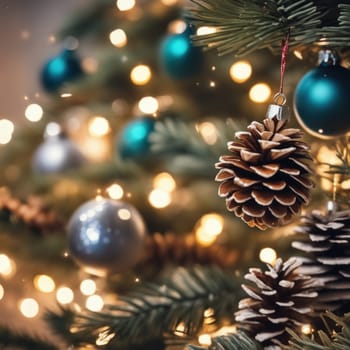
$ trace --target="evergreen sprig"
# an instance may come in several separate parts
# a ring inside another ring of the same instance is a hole
[[[337,316],[330,312],[326,312],[325,316],[329,318],[338,328],[341,327],[340,331],[333,331],[329,334],[323,331],[318,331],[316,335],[311,337],[305,336],[300,337],[292,331],[288,330],[292,337],[290,341],[290,345],[286,347],[286,350],[345,350],[350,348],[350,314],[346,314],[342,317]]]
[[[212,339],[212,344],[207,348],[200,347],[193,345],[187,345],[188,349],[193,350],[218,350],[216,349],[225,350],[262,350],[262,347],[254,340],[242,332],[235,333],[216,337]]]
[[[258,49],[267,48],[275,52],[280,52],[281,41],[286,38],[286,34],[290,31],[290,38],[289,47],[294,48],[314,44],[321,44],[327,41],[328,46],[349,46],[349,37],[348,32],[350,13],[349,7],[343,4],[339,5],[340,11],[335,3],[334,9],[339,12],[339,23],[333,24],[334,20],[326,18],[331,12],[328,7],[316,6],[313,0],[273,0],[263,1],[255,0],[251,1],[233,0],[191,0],[195,5],[189,8],[189,19],[197,26],[207,26],[215,28],[216,32],[203,35],[194,35],[193,40],[196,44],[208,48],[216,48],[221,55],[233,52],[237,56],[245,55]]]
[[[0,349],[11,349],[15,348],[19,350],[26,350],[30,349],[43,350],[55,350],[59,348],[42,339],[40,339],[36,336],[33,336],[15,331],[13,331],[6,327],[0,325]]]
[[[210,317],[217,326],[228,320],[232,323],[233,313],[236,308],[240,292],[240,284],[232,276],[215,267],[205,268],[199,266],[188,270],[183,268],[176,269],[170,277],[157,283],[148,283],[140,285],[125,296],[119,296],[117,304],[106,306],[104,311],[100,312],[83,311],[77,312],[67,309],[61,309],[61,313],[51,312],[47,313],[47,319],[56,332],[75,345],[97,344],[104,343],[104,349],[128,349],[132,346],[162,339],[166,335],[178,335],[180,331],[185,335],[194,335],[202,328],[205,318],[205,311],[211,309]]]

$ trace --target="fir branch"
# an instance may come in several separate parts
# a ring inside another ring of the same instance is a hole
[[[0,326],[0,348],[2,349],[13,348],[27,350],[27,349],[46,350],[55,350],[59,348],[35,336],[31,336],[27,334],[23,334],[15,331],[13,331],[4,326]]]
[[[224,320],[232,321],[233,313],[236,307],[240,291],[239,283],[229,275],[217,268],[204,268],[197,267],[188,270],[181,268],[175,270],[171,277],[164,280],[158,284],[150,283],[138,286],[127,295],[119,297],[117,304],[106,306],[104,311],[100,312],[85,311],[78,313],[63,308],[60,314],[53,312],[48,312],[47,319],[54,330],[75,345],[94,344],[105,340],[105,344],[114,349],[124,349],[136,345],[163,338],[167,334],[178,334],[180,328],[184,335],[194,335],[202,328],[205,318],[204,311],[210,309],[216,325],[220,326]]]
[[[187,345],[188,349],[193,350],[214,350],[218,349],[223,350],[262,350],[261,346],[243,332],[236,332],[238,333],[222,336],[216,337],[212,339],[212,344],[208,348],[204,348],[193,345]]]
[[[234,51],[236,56],[242,56],[261,48],[268,48],[274,52],[280,52],[280,43],[286,38],[286,33],[290,30],[289,47],[294,48],[312,44],[320,44],[326,41],[329,46],[349,46],[349,6],[340,4],[339,26],[327,26],[327,17],[330,11],[329,6],[323,8],[315,5],[313,1],[307,0],[276,0],[262,1],[256,0],[252,1],[230,0],[191,0],[195,5],[189,8],[189,20],[196,25],[213,27],[216,32],[204,35],[195,35],[192,40],[198,45],[208,48],[216,48],[221,56]],[[334,9],[338,11],[335,3]]]

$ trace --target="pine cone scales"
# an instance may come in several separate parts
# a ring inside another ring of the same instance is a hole
[[[219,188],[219,197],[226,197],[226,205],[228,210],[233,212],[250,226],[264,230],[271,227],[287,224],[293,216],[299,213],[302,206],[309,203],[310,195],[310,190],[314,185],[310,179],[311,169],[307,163],[311,158],[308,145],[300,140],[303,134],[299,129],[285,128],[286,121],[274,119],[266,119],[261,123],[254,121],[248,127],[246,132],[237,132],[235,140],[228,143],[228,148],[232,155],[221,156],[216,166],[219,171],[216,177],[217,181],[221,182]]]
[[[297,233],[301,233],[307,235],[306,241],[294,241],[291,246],[303,252],[308,254],[303,264],[302,270],[313,277],[320,285],[317,303],[314,308],[319,311],[329,310],[333,311],[340,310],[342,314],[350,311],[350,210],[338,211],[330,211],[325,214],[315,210],[306,216],[302,217],[301,224],[296,230]]]
[[[304,324],[309,323],[308,314],[311,310],[309,305],[311,300],[318,295],[314,290],[314,282],[310,277],[299,274],[296,270],[301,264],[301,259],[291,258],[283,264],[282,259],[278,259],[275,266],[267,265],[269,270],[264,272],[257,268],[251,268],[245,278],[256,285],[256,287],[245,285],[242,286],[250,298],[242,299],[239,303],[239,310],[235,315],[238,324],[238,328],[244,330],[264,346],[264,349],[280,349],[281,346],[287,344],[289,336],[285,329],[288,327],[293,329],[299,328]]]

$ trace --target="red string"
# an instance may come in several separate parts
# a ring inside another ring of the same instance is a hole
[[[281,58],[281,69],[280,84],[279,93],[282,94],[283,94],[283,90],[284,80],[286,65],[288,50],[289,42],[290,30],[288,30],[285,41],[284,41],[282,49]]]

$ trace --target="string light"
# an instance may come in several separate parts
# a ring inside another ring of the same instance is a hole
[[[186,335],[185,332],[185,324],[186,323],[182,322],[178,324],[175,331],[174,332],[175,335],[178,336],[182,337]]]
[[[132,9],[135,5],[135,0],[117,0],[116,4],[117,8],[121,11],[127,11]]]
[[[275,250],[271,248],[267,247],[262,249],[261,250],[259,254],[259,258],[262,262],[272,264],[272,265],[276,262],[277,256],[277,254]]]
[[[9,278],[13,276],[15,274],[16,268],[15,262],[6,255],[4,254],[0,254],[0,275],[2,275],[4,277]]]
[[[0,122],[0,131],[1,129],[0,138],[0,144],[6,144],[10,142],[11,141],[14,130],[14,123],[7,119],[1,119]]]
[[[117,200],[122,198],[124,194],[124,191],[122,187],[118,184],[115,183],[111,185],[106,189],[106,191],[110,198]]]
[[[33,318],[37,316],[39,312],[39,305],[37,301],[35,299],[31,298],[27,298],[20,300],[18,307],[23,316],[27,318]]]
[[[303,334],[308,335],[312,333],[312,328],[310,324],[304,324],[306,325],[302,325],[301,330],[301,331]]]
[[[198,336],[198,343],[201,345],[210,346],[212,343],[211,336],[208,334],[202,334]]]
[[[111,333],[109,327],[103,327],[100,331],[100,332],[97,339],[96,340],[96,345],[98,346],[102,346],[106,345],[115,337],[115,333]]]
[[[155,98],[151,96],[146,96],[141,99],[138,104],[140,111],[146,114],[152,114],[158,111],[159,105],[158,100]]]
[[[146,85],[151,79],[152,75],[150,68],[146,65],[136,65],[132,70],[130,74],[130,78],[133,83],[140,86],[142,85]]]
[[[3,287],[0,283],[0,300],[2,300],[4,296],[5,292]]]
[[[148,199],[151,205],[154,207],[159,209],[167,207],[171,202],[172,198],[171,199],[171,194],[167,191],[166,191],[159,189],[155,189],[151,191],[148,197]]]
[[[97,312],[102,310],[104,305],[104,302],[101,296],[97,295],[92,295],[88,297],[85,304],[86,308],[90,310],[91,311]]]
[[[80,290],[82,294],[87,296],[92,295],[96,292],[96,283],[91,279],[84,279],[80,284]]]
[[[119,48],[120,48],[124,47],[127,43],[127,36],[124,30],[120,29],[114,29],[109,35],[110,42],[115,46]]]
[[[271,94],[271,89],[267,84],[263,83],[258,83],[254,85],[253,85],[250,90],[249,92],[249,96],[252,101],[258,103],[262,103],[266,102],[269,98]]]
[[[236,62],[230,67],[229,74],[232,80],[237,83],[243,83],[249,79],[251,77],[252,73],[252,68],[251,64],[247,61],[239,61],[237,62]]]
[[[61,126],[58,124],[54,122],[49,122],[51,123],[48,123],[45,129],[45,135],[51,137],[58,136],[61,132]]]
[[[181,20],[173,20],[175,21],[171,21],[168,26],[168,32],[174,34],[178,34],[183,33],[186,29],[187,25],[186,25],[185,21]]]
[[[214,27],[206,26],[202,26],[197,29],[196,34],[200,36],[201,35],[206,35],[211,34],[216,32],[216,28]]]
[[[50,276],[46,275],[36,275],[33,280],[34,285],[36,289],[44,293],[51,293],[55,288],[55,283],[53,279]]]
[[[155,176],[153,180],[153,186],[156,190],[157,189],[167,192],[172,192],[174,191],[176,187],[176,183],[174,179],[169,173],[163,172]]]
[[[209,145],[213,145],[217,142],[218,136],[218,132],[214,124],[210,122],[204,122],[200,124],[199,124],[196,126],[197,130],[200,134],[204,141]]]
[[[177,0],[161,0],[162,3],[167,6],[172,6],[176,4],[177,2]]]
[[[66,287],[61,287],[57,290],[56,295],[56,300],[61,304],[67,304],[71,303],[74,299],[74,295],[73,291],[70,288]]]
[[[222,233],[223,229],[224,222],[223,217],[218,214],[214,213],[203,215],[196,225],[195,235],[197,242],[203,246],[209,246],[213,244],[217,238],[218,235]]]
[[[42,107],[38,104],[31,104],[27,106],[25,110],[25,116],[29,121],[33,122],[37,122],[41,120],[43,116],[43,111]]]
[[[88,125],[88,129],[91,136],[98,137],[102,137],[106,135],[110,132],[110,127],[109,123],[107,119],[101,116],[96,116],[89,120]]]

